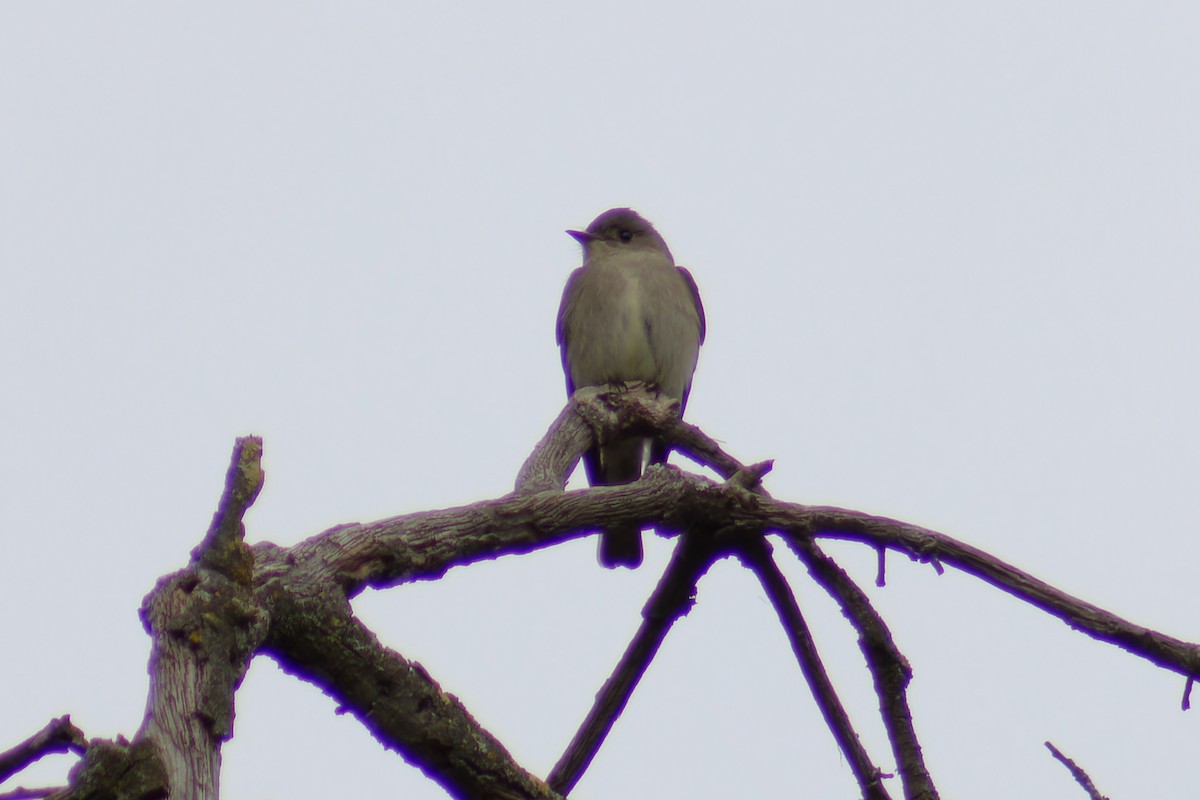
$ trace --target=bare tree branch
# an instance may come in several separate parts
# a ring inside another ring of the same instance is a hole
[[[1108,800],[1108,798],[1100,793],[1086,772],[1071,759],[1062,754],[1051,742],[1045,741],[1045,745],[1054,757],[1064,765],[1079,784],[1087,793],[1091,800]]]
[[[0,783],[47,755],[65,753],[71,750],[81,755],[87,750],[87,741],[82,731],[72,724],[69,714],[49,721],[45,727],[23,742],[0,754]]]
[[[718,556],[711,538],[684,537],[677,546],[671,562],[642,611],[643,621],[614,671],[597,695],[592,709],[547,779],[548,784],[563,795],[569,794],[598,751],[615,721],[624,709],[633,692],[675,621],[687,614],[694,605],[697,583]]]
[[[422,513],[333,529],[291,548],[286,554],[292,568],[311,571],[313,578],[333,579],[352,595],[368,586],[379,588],[413,580],[437,578],[451,567],[507,554],[522,553],[581,536],[603,525],[630,523],[669,532],[689,529],[688,520],[723,520],[742,529],[789,532],[802,538],[834,538],[899,550],[921,560],[952,565],[1042,609],[1098,639],[1109,642],[1186,677],[1200,674],[1200,646],[1145,628],[1070,595],[997,558],[953,538],[916,525],[844,509],[787,503],[724,486],[670,467],[656,467],[635,484],[576,491],[514,495],[461,508]],[[255,557],[265,555],[259,544]],[[268,559],[281,564],[281,555]]]
[[[810,631],[795,598],[782,573],[771,557],[769,542],[762,538],[745,539],[738,551],[744,563],[755,572],[763,586],[786,632],[797,660],[825,721],[847,760],[865,798],[869,800],[888,800],[890,796],[882,782],[884,774],[871,760],[859,738],[821,660]]]
[[[249,436],[237,440],[222,495],[205,539],[192,553],[193,563],[197,563],[245,586],[249,586],[252,580],[253,558],[244,543],[245,536],[244,516],[256,499],[265,481],[265,476],[261,464],[263,446],[261,437]]]
[[[938,794],[924,762],[907,699],[907,687],[913,674],[910,665],[894,644],[890,631],[865,594],[835,562],[820,550],[814,542],[789,535],[784,538],[805,564],[815,581],[839,603],[846,617],[859,632],[859,645],[872,676],[883,720],[904,787],[904,796],[910,800],[937,800]]]
[[[576,399],[566,405],[530,454],[518,472],[515,488],[516,493],[533,493],[564,488],[581,456],[593,441],[593,430],[576,410],[586,397],[598,394],[597,387],[588,387],[576,393]]]
[[[298,585],[285,581],[263,587],[259,595],[274,620],[264,651],[276,659],[285,671],[317,685],[355,715],[385,746],[398,752],[458,798],[559,798],[542,781],[521,769],[499,742],[479,725],[456,698],[444,692],[420,665],[383,646],[353,615],[344,596],[331,586],[327,592],[311,585]]]
[[[141,610],[143,623],[152,640],[150,686],[145,718],[133,744],[151,743],[165,770],[165,781],[174,800],[215,798],[219,791],[221,743],[233,736],[234,694],[265,635],[268,622],[251,595],[253,556],[244,543],[243,517],[258,494],[264,479],[261,465],[262,443],[258,437],[245,437],[236,441],[220,502],[203,543],[194,552],[191,566],[162,580],[145,599]]]
[[[940,533],[895,520],[832,507],[805,506],[772,501],[773,507],[759,509],[765,528],[791,532],[801,536],[850,540],[902,550],[923,561],[949,564],[1039,608],[1097,639],[1114,644],[1159,666],[1187,677],[1200,675],[1200,647],[1135,624],[1062,591],[1027,573],[977,548]]]
[[[634,434],[661,435],[679,423],[679,403],[659,395],[640,381],[616,386],[591,386],[577,390],[519,470],[515,489],[519,494],[564,488],[582,454],[596,441],[610,441]]]
[[[791,591],[771,557],[764,536],[779,531],[857,629],[907,797],[934,800],[938,797],[921,756],[905,693],[912,672],[862,590],[814,544],[820,537],[859,541],[883,553],[890,547],[940,568],[943,562],[974,575],[1088,633],[1192,679],[1200,673],[1200,647],[1143,628],[1056,589],[983,551],[919,526],[842,509],[777,502],[759,485],[771,462],[745,467],[697,428],[678,421],[677,409],[640,386],[583,390],[575,395],[523,466],[513,494],[468,506],[338,526],[287,549],[265,542],[248,548],[242,519],[263,485],[260,439],[238,440],[213,522],[186,569],[162,579],[143,603],[142,620],[152,639],[151,680],[145,719],[133,742],[92,742],[58,799],[125,796],[207,800],[218,793],[221,744],[232,735],[235,693],[254,654],[267,652],[286,670],[318,685],[359,718],[383,744],[397,750],[458,798],[556,798],[577,784],[673,624],[693,604],[698,580],[715,560],[736,552],[757,572],[783,622],[820,705],[867,797],[886,798],[878,769],[867,758],[831,687]],[[547,784],[530,774],[419,666],[382,645],[353,615],[348,601],[364,589],[440,577],[451,567],[534,550],[619,524],[656,528],[661,535],[681,535],[671,564],[643,611],[642,625]],[[561,491],[586,447],[632,433],[657,437],[726,478],[722,484],[663,465],[652,467],[637,483],[570,492]],[[26,744],[1,757],[14,766],[43,746]]]

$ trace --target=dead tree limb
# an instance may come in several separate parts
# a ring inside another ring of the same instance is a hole
[[[253,656],[267,653],[287,671],[315,684],[349,710],[386,746],[395,750],[458,798],[558,798],[576,784],[675,621],[692,607],[697,581],[716,559],[737,553],[756,571],[778,612],[819,703],[866,797],[885,798],[881,771],[863,752],[819,660],[792,592],[771,557],[765,536],[780,533],[857,629],[907,798],[935,800],[937,794],[922,758],[905,692],[913,673],[866,595],[815,543],[824,538],[850,540],[970,573],[1082,630],[1189,678],[1200,674],[1200,647],[1144,628],[1067,594],[968,544],[919,526],[843,509],[782,502],[771,498],[759,485],[771,462],[746,467],[643,387],[586,389],[577,393],[521,468],[512,494],[466,506],[338,526],[285,549],[267,542],[247,546],[242,519],[263,485],[260,439],[239,439],[213,521],[187,568],[162,579],[144,602],[141,617],[151,638],[150,685],[145,721],[131,742],[91,742],[60,798],[119,796],[209,800],[218,794],[221,746],[233,733],[235,693]],[[621,524],[654,527],[660,535],[680,537],[674,559],[643,611],[643,624],[547,783],[529,773],[417,664],[381,644],[353,615],[349,600],[368,587],[381,588],[440,577],[451,567],[547,547]],[[634,433],[655,436],[725,478],[723,484],[668,466],[652,467],[637,483],[564,492],[568,477],[595,436],[607,441]],[[16,770],[48,745],[26,743],[0,764]]]

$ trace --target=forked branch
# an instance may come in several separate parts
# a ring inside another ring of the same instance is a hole
[[[338,526],[287,549],[265,542],[247,546],[242,518],[262,486],[259,439],[239,439],[214,521],[187,569],[163,579],[145,601],[142,618],[152,638],[151,681],[145,724],[131,743],[92,742],[64,797],[83,797],[93,790],[204,800],[217,796],[221,744],[233,734],[233,695],[255,654],[268,653],[286,670],[316,684],[357,716],[379,740],[421,768],[457,798],[557,798],[576,785],[673,625],[692,605],[698,580],[715,560],[736,553],[756,572],[781,619],[818,702],[866,798],[887,798],[881,770],[867,757],[826,675],[792,592],[770,554],[765,536],[781,534],[818,583],[835,598],[855,629],[872,676],[906,798],[935,799],[937,795],[923,760],[905,693],[912,673],[866,594],[815,544],[822,538],[847,539],[969,572],[1089,633],[1189,678],[1200,675],[1200,647],[1136,625],[1070,595],[970,545],[915,525],[849,510],[781,502],[770,497],[759,485],[771,462],[745,467],[697,428],[680,422],[669,405],[635,386],[619,390],[589,389],[578,392],[522,467],[512,494],[462,507],[404,515],[369,523]],[[680,537],[675,556],[644,610],[640,629],[547,783],[530,774],[418,665],[380,643],[353,615],[349,601],[361,591],[439,577],[453,567],[547,547],[615,525],[637,525]],[[595,436],[608,440],[633,433],[656,436],[726,479],[721,483],[668,466],[653,467],[635,484],[564,492],[568,477]],[[0,766],[14,769],[48,745],[25,745]],[[124,789],[105,782],[109,774],[125,775]]]

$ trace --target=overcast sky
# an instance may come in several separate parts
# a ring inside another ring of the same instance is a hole
[[[1082,598],[1169,634],[1197,642],[1195,497],[1200,468],[1200,8],[1194,2],[818,3],[71,3],[11,0],[0,5],[0,339],[2,346],[0,751],[65,712],[91,737],[132,736],[142,720],[149,644],[135,612],[158,577],[182,567],[210,521],[236,435],[263,435],[267,483],[247,521],[250,540],[292,544],[329,526],[498,497],[566,400],[553,329],[562,283],[581,255],[564,231],[615,205],[631,205],[653,221],[701,287],[709,323],[687,415],[744,461],[776,459],[766,486],[783,500],[857,508],[938,529],[994,553]],[[890,557],[888,587],[873,588],[874,552],[846,543],[828,548],[867,588],[915,670],[910,699],[929,765],[945,798],[1083,797],[1041,742],[1051,739],[1113,798],[1194,798],[1200,711],[1180,712],[1183,679],[1081,634],[972,578]],[[593,539],[454,571],[442,581],[360,596],[354,607],[391,647],[420,662],[532,771],[547,774],[628,641],[673,543],[648,536],[646,565],[634,572],[599,569]],[[857,788],[815,708],[761,588],[740,566],[725,562],[701,582],[698,607],[676,627],[574,798],[857,797]],[[446,797],[320,693],[257,659],[238,695],[235,739],[224,749],[226,798]],[[777,549],[873,758],[893,766],[852,630],[782,547]],[[1,787],[61,782],[72,759],[58,756]]]

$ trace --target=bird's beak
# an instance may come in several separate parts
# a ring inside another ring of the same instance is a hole
[[[585,246],[590,242],[599,238],[598,236],[587,231],[573,230],[567,230],[566,233],[567,233],[578,241],[581,245]]]

